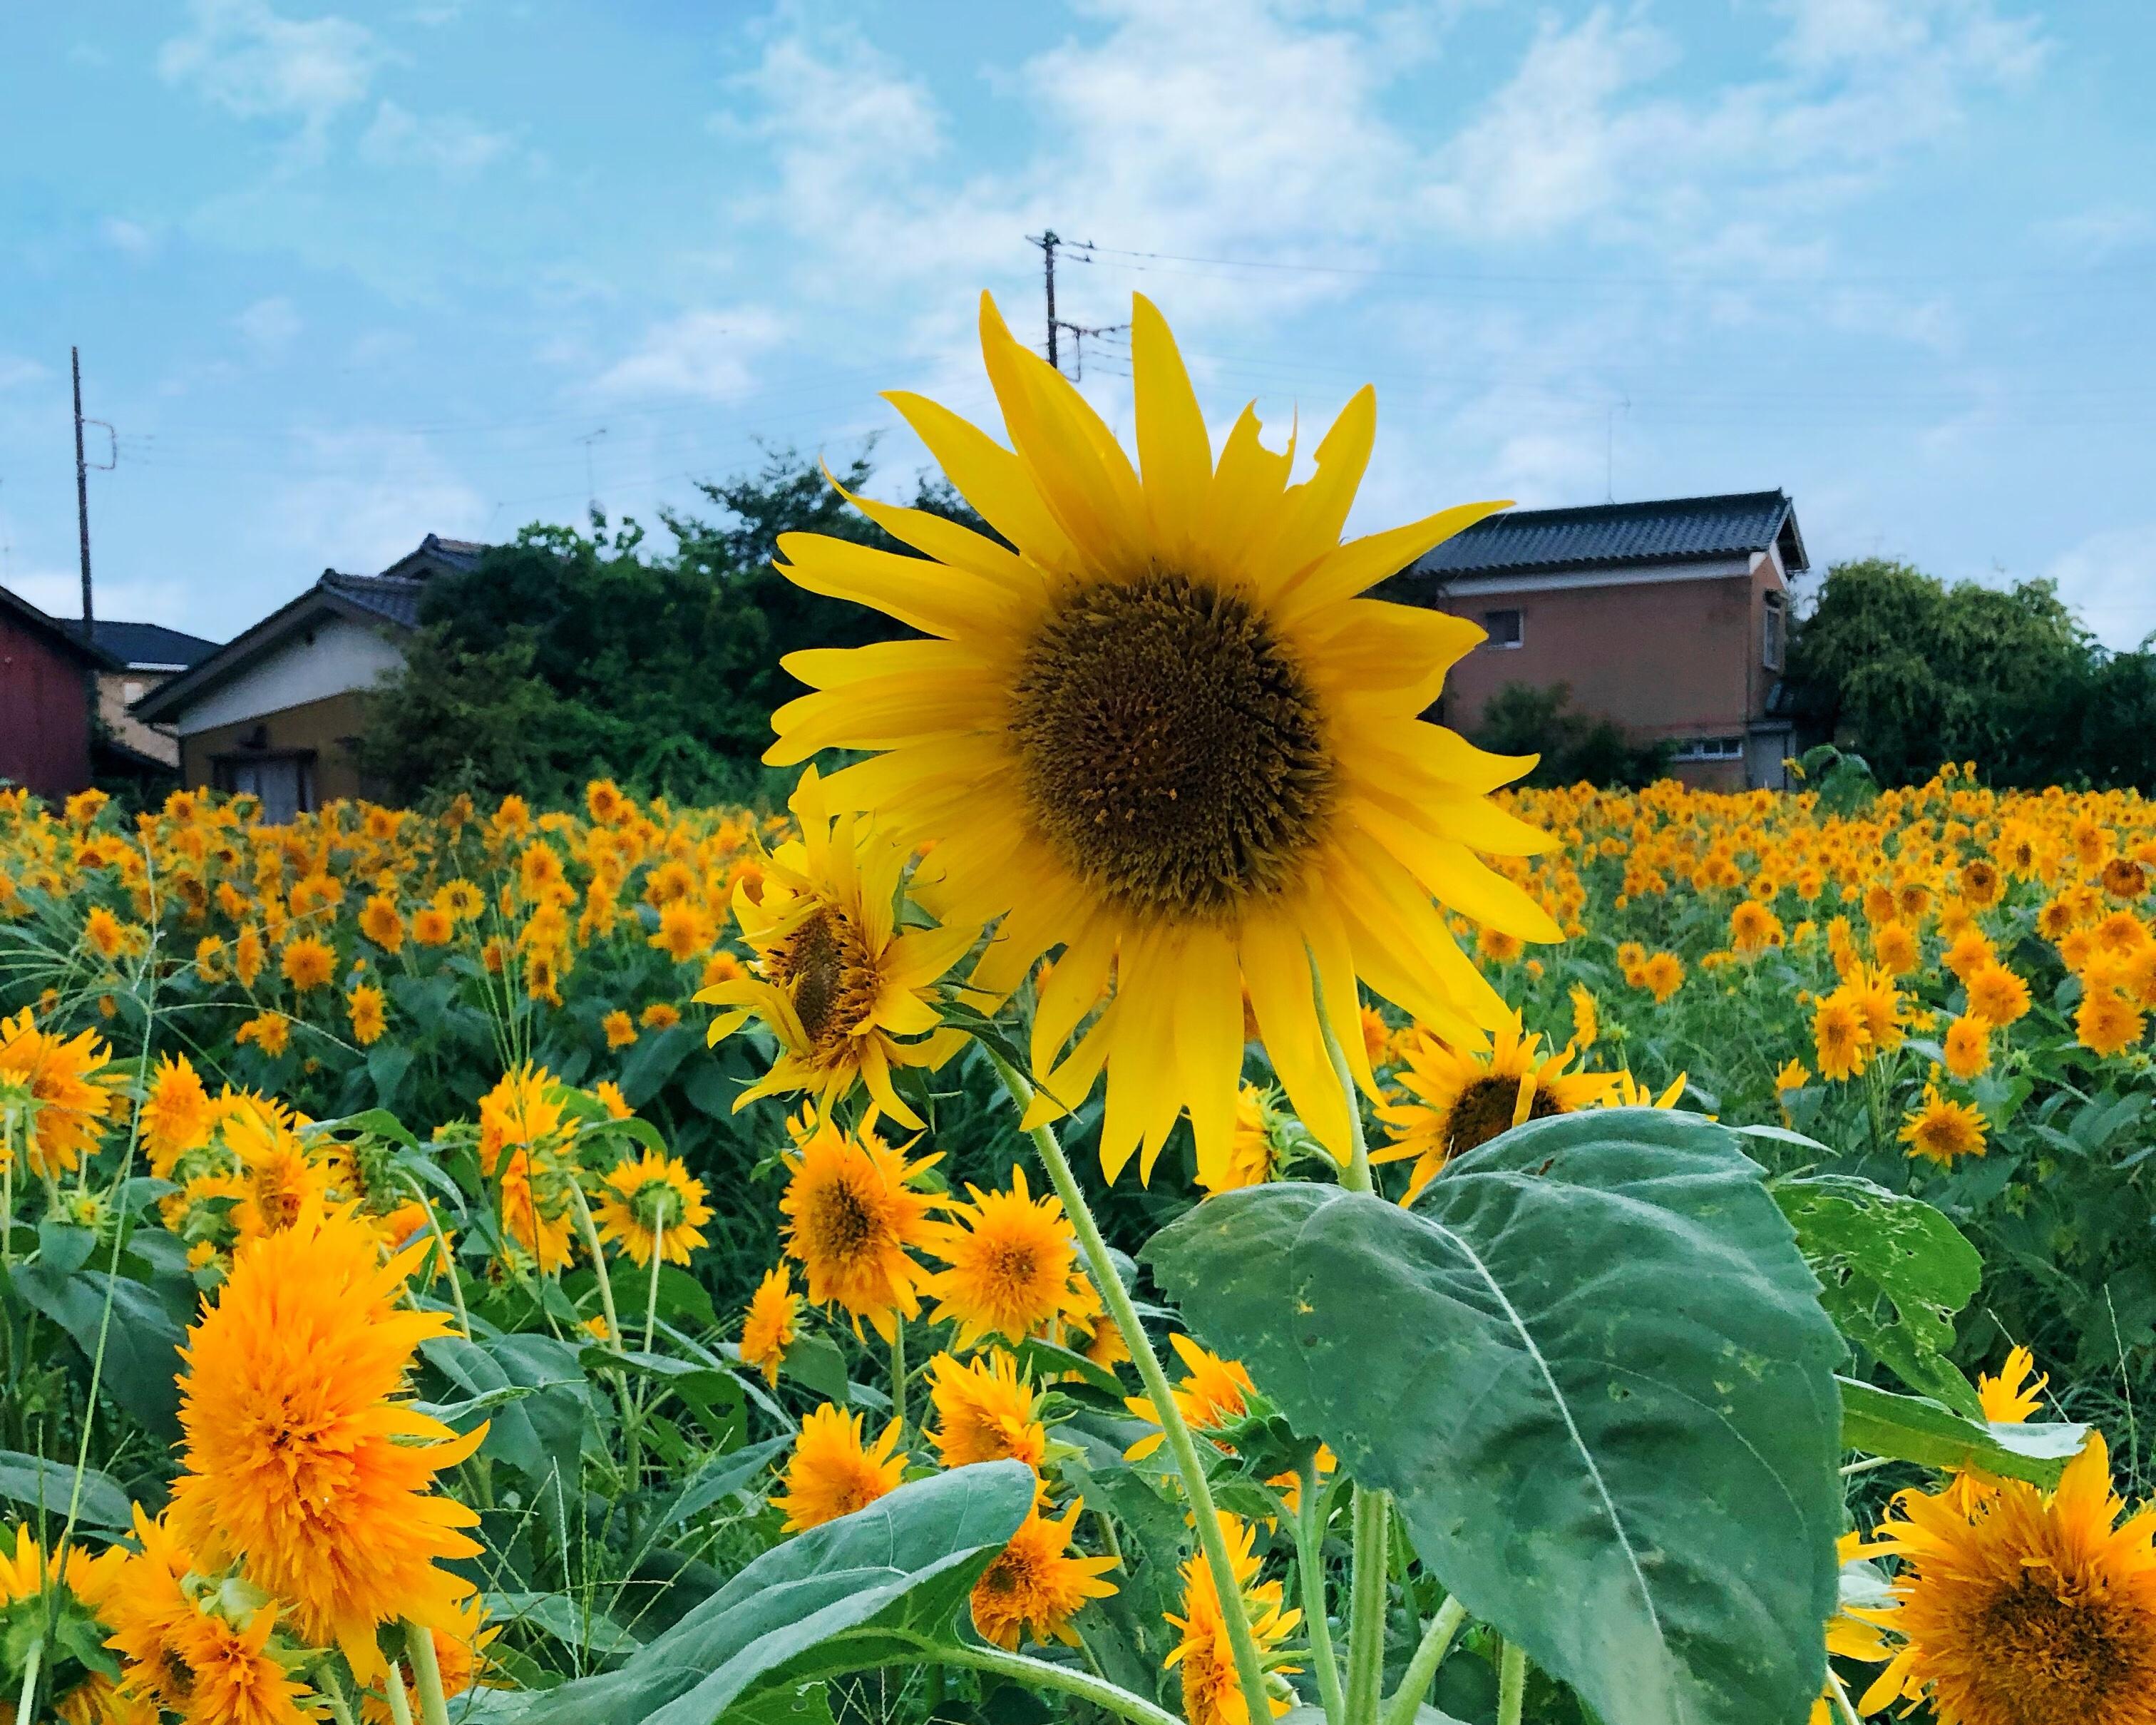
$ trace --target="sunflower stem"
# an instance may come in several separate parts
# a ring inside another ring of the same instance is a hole
[[[895,1312],[892,1316],[893,1328],[890,1348],[892,1405],[894,1420],[903,1428],[906,1414],[907,1365],[904,1317]]]
[[[453,1254],[434,1204],[414,1176],[400,1171],[400,1180],[426,1213],[444,1275],[448,1281],[464,1340],[473,1341],[470,1321]]]
[[[1456,1598],[1448,1597],[1433,1616],[1396,1690],[1382,1712],[1380,1725],[1413,1725],[1421,1702],[1467,1615]]]
[[[642,1350],[647,1353],[653,1352],[655,1335],[656,1313],[662,1265],[664,1261],[665,1219],[663,1214],[654,1219]]]
[[[341,1683],[332,1671],[324,1671],[317,1685],[317,1692],[328,1707],[336,1725],[357,1725],[351,1703]]]
[[[1521,1725],[1523,1710],[1527,1665],[1525,1651],[1515,1641],[1507,1640],[1502,1645],[1500,1662],[1497,1725]]]
[[[1330,1625],[1322,1550],[1323,1532],[1320,1517],[1331,1500],[1330,1491],[1322,1491],[1313,1456],[1301,1466],[1299,1498],[1293,1530],[1296,1548],[1299,1585],[1305,1622],[1321,1699],[1330,1725],[1348,1725],[1344,1694]]]
[[[406,1647],[420,1704],[421,1717],[428,1725],[449,1725],[448,1703],[433,1631],[426,1625],[408,1620],[404,1627]]]
[[[1348,1189],[1365,1193],[1373,1192],[1374,1185],[1361,1111],[1361,1103],[1346,1053],[1333,1030],[1324,996],[1322,983],[1313,957],[1312,963],[1313,999],[1326,1050],[1344,1098],[1350,1129],[1351,1158],[1341,1171],[1340,1183]]]
[[[1353,1497],[1353,1542],[1347,1707],[1349,1725],[1373,1725],[1382,1686],[1386,1598],[1389,1576],[1389,1502],[1384,1493],[1357,1484]]]
[[[36,1717],[32,1710],[44,1651],[44,1640],[42,1634],[32,1644],[26,1660],[23,1682],[14,1717],[18,1721],[28,1722]]]
[[[1028,1133],[1063,1206],[1108,1313],[1122,1332],[1184,1484],[1199,1542],[1222,1611],[1249,1719],[1255,1722],[1270,1719],[1264,1668],[1204,1464],[1163,1367],[1052,1127],[1044,1123]],[[1030,1082],[988,1044],[980,1044],[1023,1117],[1034,1094]],[[1127,1717],[1167,1718],[1148,1705],[1143,1716],[1120,1707]]]
[[[414,1725],[409,1700],[405,1692],[403,1667],[398,1662],[393,1661],[388,1662],[382,1688],[384,1697],[394,1725]]]
[[[580,1234],[592,1258],[608,1332],[608,1344],[617,1354],[625,1351],[615,1300],[603,1251],[591,1212],[581,1187],[581,1182],[572,1176],[567,1183],[572,1197]]]
[[[1836,1704],[1836,1708],[1848,1725],[1865,1725],[1840,1678],[1830,1664],[1827,1671],[1827,1682]]]

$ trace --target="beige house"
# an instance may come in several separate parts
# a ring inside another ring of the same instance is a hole
[[[181,760],[177,733],[168,726],[154,726],[141,720],[131,710],[135,703],[218,650],[215,642],[158,624],[98,619],[92,624],[94,642],[118,665],[98,670],[99,715],[112,741],[165,768],[177,768]]]
[[[1439,547],[1387,585],[1385,598],[1431,605],[1479,624],[1488,638],[1449,675],[1440,710],[1446,724],[1471,733],[1488,699],[1508,684],[1569,687],[1573,711],[1616,721],[1634,741],[1668,743],[1675,776],[1717,790],[1783,786],[1793,731],[1781,687],[1790,616],[1789,582],[1810,567],[1789,497],[1776,490],[1561,509],[1515,511],[1483,521]]]
[[[437,575],[475,568],[485,547],[429,534],[416,550],[377,575],[355,575],[329,570],[296,598],[183,673],[148,693],[132,709],[136,720],[176,731],[183,784],[258,795],[266,818],[277,822],[334,800],[370,793],[352,748],[363,726],[366,700],[384,675],[403,665],[402,639],[417,627],[425,586]]]

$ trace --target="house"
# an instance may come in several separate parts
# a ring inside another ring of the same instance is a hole
[[[5,588],[0,588],[0,779],[26,787],[40,798],[55,801],[90,785],[92,776],[90,676],[121,669],[117,662],[94,643],[83,641],[80,623],[53,618]]]
[[[162,625],[97,619],[92,624],[94,643],[117,661],[120,668],[99,671],[99,712],[110,740],[170,770],[179,765],[179,745],[174,731],[146,723],[129,711],[133,703],[216,650],[217,643]]]
[[[372,788],[363,777],[352,747],[364,724],[364,702],[383,675],[403,665],[402,639],[418,626],[422,595],[431,578],[475,568],[485,547],[429,534],[416,550],[375,575],[327,571],[292,601],[141,698],[131,710],[146,724],[172,726],[177,735],[182,784],[257,794],[266,819],[278,822],[331,800],[366,795]]]
[[[1488,638],[1449,674],[1442,711],[1446,723],[1472,734],[1487,701],[1507,685],[1569,688],[1572,711],[1615,721],[1634,742],[1668,743],[1674,775],[1709,788],[1782,788],[1793,732],[1780,686],[1789,625],[1789,582],[1810,567],[1790,498],[1780,490],[1510,512],[1483,520],[1430,552],[1386,585],[1386,598],[1431,605],[1480,624]]]

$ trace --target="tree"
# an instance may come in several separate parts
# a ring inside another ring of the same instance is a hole
[[[1486,703],[1474,742],[1496,753],[1539,756],[1538,763],[1524,783],[1543,786],[1575,783],[1584,780],[1598,785],[1637,787],[1650,783],[1666,769],[1666,745],[1635,746],[1613,721],[1567,711],[1571,696],[1568,685],[1545,688],[1517,682],[1501,688]]]

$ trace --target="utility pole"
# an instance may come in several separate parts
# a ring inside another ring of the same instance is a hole
[[[105,428],[112,444],[110,460],[95,465],[100,471],[116,467],[116,436],[108,422],[85,419],[82,410],[81,378],[79,347],[71,347],[74,444],[77,480],[82,613],[80,622],[80,639],[85,652],[85,695],[88,720],[94,744],[99,710],[95,657],[91,567],[87,501],[87,473],[92,465],[85,459],[84,429],[86,423]]]
[[[1028,236],[1029,242],[1039,247],[1044,254],[1046,330],[1046,356],[1051,366],[1060,370],[1058,347],[1058,322],[1055,308],[1055,250],[1062,242],[1054,229],[1049,228],[1040,237]]]
[[[1131,326],[1128,323],[1102,326],[1086,326],[1065,321],[1051,321],[1051,341],[1054,331],[1060,329],[1071,336],[1074,358],[1072,382],[1082,380],[1082,346],[1084,339],[1089,336],[1098,336],[1127,331]]]

